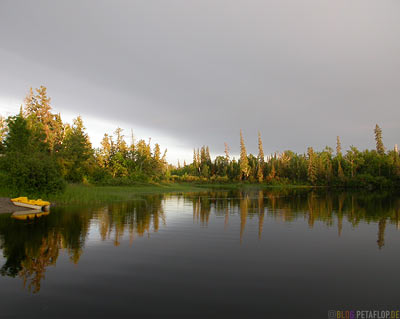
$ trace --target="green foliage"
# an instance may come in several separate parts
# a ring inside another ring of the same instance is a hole
[[[62,191],[64,184],[63,180],[74,183],[89,183],[101,185],[134,185],[138,183],[156,183],[173,181],[222,183],[239,181],[254,183],[264,183],[272,185],[284,184],[345,187],[364,187],[368,189],[391,187],[400,187],[400,157],[396,146],[393,151],[386,153],[382,140],[382,129],[376,124],[375,131],[376,150],[361,151],[352,145],[348,151],[343,151],[339,137],[336,140],[336,155],[330,146],[321,151],[315,151],[310,147],[306,154],[297,154],[288,150],[265,157],[260,133],[258,133],[258,155],[247,154],[242,131],[240,130],[240,159],[230,158],[228,146],[225,142],[225,156],[218,156],[212,161],[209,148],[205,145],[193,150],[193,162],[176,167],[166,162],[166,149],[163,154],[159,144],[151,145],[151,141],[135,140],[132,133],[131,144],[126,143],[122,128],[117,128],[112,135],[105,134],[100,147],[93,149],[81,118],[77,117],[71,125],[62,122],[60,114],[53,114],[46,88],[42,86],[34,91],[30,90],[25,100],[25,107],[18,116],[11,117],[6,121],[0,117],[0,180],[14,194],[45,194]]]
[[[26,154],[16,152],[8,153],[1,159],[0,166],[5,173],[4,183],[14,196],[27,195],[46,195],[63,191],[65,187],[65,183],[61,176],[59,168],[56,163],[55,160],[45,153],[38,153]]]
[[[43,135],[29,129],[27,120],[19,116],[15,116],[8,119],[8,133],[4,141],[4,154],[0,159],[0,170],[5,184],[10,191],[14,196],[30,194],[40,195],[54,193],[62,191],[65,186],[65,184],[61,177],[60,171],[55,159],[51,156],[47,150],[47,146],[42,139]]]
[[[385,153],[385,149],[382,140],[382,131],[380,127],[379,127],[377,123],[376,126],[374,130],[375,135],[376,147],[377,152],[381,155],[382,155]]]
[[[90,165],[94,163],[93,151],[90,142],[83,125],[82,119],[79,117],[74,120],[73,126],[66,129],[65,137],[60,150],[57,154],[58,161],[62,168],[63,176],[67,181],[77,183],[82,182],[85,176],[89,175],[91,169]]]

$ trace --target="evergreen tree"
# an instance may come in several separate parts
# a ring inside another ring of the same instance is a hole
[[[336,150],[336,154],[337,156],[341,156],[342,155],[342,151],[341,144],[339,136],[337,136],[337,141]]]
[[[198,158],[196,149],[194,149],[193,152],[193,165],[195,169],[197,174],[199,173],[200,165],[199,161],[198,163]]]
[[[210,147],[206,146],[205,153],[206,161],[207,165],[209,165],[210,166],[212,162],[211,159],[209,148]]]
[[[135,139],[132,128],[131,131],[131,141],[129,149],[130,155],[132,160],[134,158],[135,148]]]
[[[257,180],[260,182],[262,182],[264,177],[263,175],[264,165],[264,154],[262,141],[260,132],[258,132],[258,151],[259,149],[258,156],[257,175]]]
[[[67,129],[63,145],[63,148],[60,153],[59,161],[63,169],[63,173],[66,180],[73,182],[82,182],[85,175],[87,176],[93,164],[90,160],[93,155],[92,147],[90,141],[83,124],[82,118],[79,116],[73,121],[73,125]]]
[[[258,161],[263,167],[264,163],[264,154],[262,141],[260,132],[258,132],[258,151],[259,149],[258,156]]]
[[[226,142],[224,143],[225,149],[224,148],[225,158],[228,163],[230,159],[229,152],[229,147],[227,143]]]
[[[240,179],[247,179],[249,175],[250,171],[250,169],[248,163],[247,153],[243,137],[242,130],[240,130]]]
[[[380,127],[379,127],[377,123],[376,126],[374,130],[375,136],[376,145],[376,149],[379,155],[384,155],[385,151],[385,148],[382,141],[382,131]]]
[[[308,169],[307,173],[308,179],[313,185],[316,183],[317,179],[316,165],[315,154],[312,147],[309,147],[308,150],[307,155],[308,153]]]
[[[101,146],[98,157],[98,161],[101,167],[105,168],[109,166],[111,159],[112,154],[111,147],[111,137],[107,134],[105,133],[103,138],[100,144],[101,144]]]
[[[123,131],[124,130],[119,127],[117,127],[117,128],[114,133],[114,134],[116,138],[116,152],[117,152],[121,153],[124,158],[127,155],[128,151],[128,147],[124,139]]]
[[[47,90],[45,86],[40,86],[40,88],[36,89],[36,95],[34,95],[31,87],[30,90],[25,100],[25,114],[29,121],[30,128],[34,130],[43,130],[45,136],[45,141],[48,145],[50,151],[53,151],[56,143],[56,136],[60,134],[55,130],[60,127],[58,126],[55,120],[55,115],[51,111],[52,109],[50,104],[51,100],[47,95]]]

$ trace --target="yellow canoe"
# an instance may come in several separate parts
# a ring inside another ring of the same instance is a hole
[[[42,211],[48,211],[50,206],[50,202],[41,200],[41,199],[34,200],[30,200],[26,197],[17,197],[19,198],[15,198],[11,199],[14,205],[22,207],[25,207],[33,209],[38,209]]]

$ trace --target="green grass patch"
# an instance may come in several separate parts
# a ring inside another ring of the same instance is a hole
[[[198,192],[217,189],[222,190],[236,190],[243,189],[247,190],[256,189],[266,189],[309,188],[309,186],[287,185],[276,185],[244,183],[178,183],[156,184],[142,183],[144,184],[138,184],[126,186],[100,186],[77,184],[69,184],[63,193],[46,196],[40,196],[43,200],[47,200],[54,204],[62,206],[67,205],[88,205],[101,204],[135,199],[144,194],[171,193],[194,192]],[[13,197],[11,192],[4,187],[0,189],[0,197]]]
[[[64,193],[60,194],[52,195],[47,198],[46,199],[57,205],[95,204],[131,200],[137,198],[138,195],[161,193],[168,193],[173,192],[177,193],[181,192],[204,191],[206,187],[198,187],[197,185],[183,184],[138,184],[140,185],[124,186],[98,186],[76,185],[68,185]]]

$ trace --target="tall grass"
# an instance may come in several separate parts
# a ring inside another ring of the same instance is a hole
[[[65,205],[94,204],[105,203],[135,199],[139,195],[143,194],[156,193],[181,192],[196,191],[204,190],[204,187],[199,187],[194,185],[184,184],[160,184],[156,185],[146,184],[145,185],[123,186],[97,186],[75,185],[68,185],[64,193],[53,195],[51,195],[46,199],[57,205]]]
[[[134,199],[142,194],[178,192],[191,192],[208,190],[213,189],[224,189],[228,190],[241,189],[280,188],[285,188],[300,187],[302,186],[278,185],[273,186],[262,184],[238,183],[226,183],[222,184],[214,183],[209,184],[183,183],[157,184],[150,184],[146,183],[127,186],[98,186],[78,184],[69,184],[63,193],[46,196],[44,195],[40,196],[43,200],[47,200],[57,205],[83,205],[100,204]],[[0,188],[0,196],[5,197],[13,197],[13,194],[4,186]],[[25,195],[29,197],[29,193]]]

